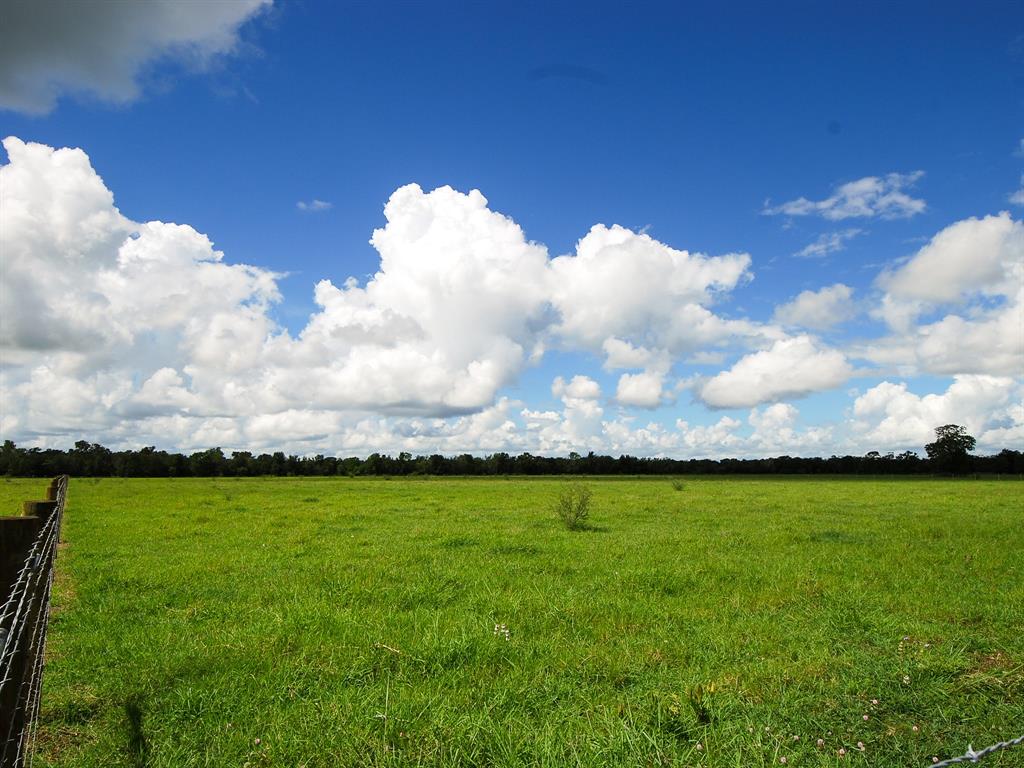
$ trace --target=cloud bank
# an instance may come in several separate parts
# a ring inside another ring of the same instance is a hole
[[[10,162],[0,167],[0,251],[4,263],[0,289],[0,436],[22,442],[65,445],[81,437],[115,446],[156,444],[187,450],[214,446],[318,452],[592,451],[689,456],[856,450],[866,440],[917,440],[924,426],[950,412],[911,392],[898,377],[859,396],[849,415],[825,425],[804,425],[792,400],[840,387],[860,374],[854,360],[889,371],[945,372],[956,377],[946,400],[970,404],[972,425],[993,440],[1018,435],[1022,342],[1020,330],[1021,224],[1005,213],[951,224],[903,265],[880,275],[871,311],[889,326],[886,336],[844,347],[817,336],[853,314],[852,290],[843,283],[803,292],[764,322],[726,313],[731,294],[754,279],[748,253],[710,255],[679,249],[619,226],[596,224],[578,242],[573,253],[553,257],[476,191],[399,187],[384,206],[384,223],[369,240],[380,256],[378,271],[366,280],[319,281],[312,291],[317,310],[294,335],[274,322],[271,310],[281,299],[275,272],[229,261],[207,236],[184,224],[133,221],[122,213],[85,152],[5,139]],[[550,404],[540,408],[508,396],[523,374],[553,352],[593,359],[618,380],[604,391],[600,382],[571,370],[553,378]],[[663,416],[687,392],[710,409],[732,409],[727,416],[704,412],[706,424]],[[687,376],[686,365],[716,366],[717,370]]]

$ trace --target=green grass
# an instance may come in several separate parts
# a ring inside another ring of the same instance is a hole
[[[789,766],[918,766],[1024,732],[1024,491],[1021,482],[833,479],[686,479],[680,491],[667,479],[585,479],[594,492],[588,531],[568,532],[553,511],[562,480],[354,480],[348,479],[72,480],[50,632],[37,765],[98,766],[777,766],[785,756]],[[0,481],[0,502],[8,509],[43,492],[45,481]],[[986,758],[985,766],[1024,766],[1024,747]]]

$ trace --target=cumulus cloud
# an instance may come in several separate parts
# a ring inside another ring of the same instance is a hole
[[[852,297],[852,289],[844,284],[838,283],[817,291],[805,290],[790,302],[778,306],[774,313],[774,321],[779,324],[817,330],[826,329],[850,319],[856,315],[856,309]]]
[[[968,317],[950,313],[936,322],[910,325],[897,334],[862,344],[855,353],[878,364],[889,366],[907,377],[923,372],[948,375],[959,373],[986,373],[994,375],[1020,375],[1024,366],[1024,289],[1006,302],[994,308],[978,310]]]
[[[596,351],[604,350],[615,367],[622,363],[624,355],[663,351],[677,354],[705,346],[727,342],[737,337],[760,337],[769,331],[746,321],[724,319],[709,309],[716,299],[749,278],[750,257],[746,254],[711,256],[674,249],[646,235],[617,226],[597,225],[577,245],[576,254],[557,257],[551,261],[552,303],[561,317],[555,332],[568,344]],[[635,353],[625,353],[627,344]]]
[[[623,405],[651,409],[657,408],[664,403],[666,396],[663,391],[664,381],[664,373],[660,371],[645,371],[635,374],[623,374],[618,381],[616,396],[616,401]]]
[[[1017,190],[1009,195],[1008,199],[1011,204],[1018,205],[1024,205],[1024,175],[1021,176],[1021,187]]]
[[[835,388],[845,382],[853,372],[843,353],[822,346],[809,336],[802,335],[777,341],[770,348],[744,356],[731,368],[712,377],[697,387],[696,394],[707,405],[717,408],[749,407],[786,398],[799,397],[813,392]]]
[[[333,203],[316,199],[309,201],[299,201],[296,205],[299,210],[305,212],[320,212],[329,210],[333,208]]]
[[[862,229],[850,228],[842,231],[822,234],[813,242],[793,255],[800,258],[819,258],[844,249],[847,241],[862,233]]]
[[[798,410],[788,404],[774,404],[762,410],[754,409],[748,419],[749,429],[740,419],[724,416],[709,424],[693,424],[678,418],[672,426],[655,421],[641,422],[629,415],[606,419],[600,410],[580,410],[596,404],[592,399],[577,403],[565,398],[562,411],[533,412],[525,409],[522,413],[525,426],[515,434],[516,441],[509,444],[548,454],[566,454],[571,451],[584,452],[591,450],[607,453],[649,456],[702,457],[711,456],[747,457],[778,453],[812,455],[831,447],[832,431],[830,427],[797,428]]]
[[[144,341],[147,347],[161,350],[168,360],[182,359],[182,353],[202,354],[202,346],[211,328],[230,315],[236,328],[259,326],[262,333],[268,328],[261,311],[279,298],[273,273],[243,265],[227,265],[207,237],[187,226],[157,222],[138,224],[126,219],[113,204],[113,198],[80,149],[54,149],[10,138],[2,142],[11,161],[0,169],[5,201],[0,208],[0,246],[4,255],[4,278],[0,286],[0,302],[4,307],[4,321],[0,329],[0,346],[14,350],[58,350],[90,355],[95,362],[110,359]],[[165,346],[163,335],[174,328],[181,336]]]
[[[330,408],[362,408],[381,412],[443,414],[478,410],[492,403],[498,389],[510,383],[534,355],[541,353],[540,337],[548,321],[548,259],[544,247],[528,242],[518,224],[488,209],[486,199],[477,191],[465,195],[445,186],[427,194],[415,184],[396,190],[385,207],[386,226],[375,231],[370,241],[380,254],[380,270],[362,287],[352,278],[340,287],[326,280],[317,284],[314,297],[320,308],[297,339],[287,338],[272,346],[265,383],[276,391]]]
[[[555,397],[560,398],[567,402],[590,400],[598,400],[601,394],[600,387],[596,381],[584,375],[576,375],[568,383],[560,376],[555,378],[552,385],[552,393]]]
[[[944,303],[957,301],[974,292],[1006,296],[1020,284],[1024,254],[1024,226],[1011,218],[1007,211],[999,214],[959,221],[941,230],[905,264],[897,269],[883,273],[878,282],[891,296],[905,300],[916,300],[934,303]]]
[[[762,212],[767,215],[807,216],[812,215],[835,221],[851,218],[866,218],[879,217],[885,219],[908,218],[923,212],[926,208],[925,200],[910,197],[904,190],[911,187],[924,175],[922,170],[905,174],[891,173],[881,177],[871,176],[843,184],[836,188],[832,195],[822,200],[813,201],[803,197],[774,206],[766,204]]]
[[[570,446],[595,445],[602,430],[603,410],[598,402],[601,394],[598,383],[586,376],[576,375],[567,384],[562,377],[556,377],[552,386],[552,394],[562,400],[563,411],[559,418],[549,423],[539,433],[540,439],[549,445]]]
[[[660,365],[665,355],[642,346],[637,347],[626,341],[613,337],[609,337],[602,343],[602,350],[605,356],[605,368],[612,370],[624,368],[640,368],[652,365]]]
[[[772,433],[791,429],[795,422],[799,412],[794,405],[786,403],[775,403],[762,409],[756,408],[752,409],[747,421],[753,426],[758,433]]]
[[[1020,406],[1023,393],[1020,382],[1008,377],[996,377],[984,375],[958,375],[944,393],[919,396],[910,391],[905,383],[882,382],[857,398],[853,407],[853,428],[864,443],[899,448],[917,449],[933,440],[935,427],[953,423],[965,425],[969,433],[977,436],[980,449],[999,449],[1021,443],[1024,438],[1024,410]]]
[[[859,354],[876,362],[893,366],[906,376],[921,371],[944,374],[981,373],[996,375],[1018,375],[1024,368],[1024,334],[1021,324],[1024,313],[1024,225],[1006,213],[962,220],[943,229],[901,267],[882,273],[877,283],[886,291],[873,314],[890,324],[892,335],[864,344]],[[921,323],[921,317],[947,307],[956,310]]]
[[[51,111],[62,93],[87,93],[109,102],[124,103],[139,97],[139,75],[146,65],[159,60],[173,60],[191,67],[201,67],[213,57],[237,49],[239,26],[270,4],[271,0],[238,0],[214,3],[182,3],[175,0],[150,0],[146,2],[107,2],[103,0],[12,0],[4,4],[4,44],[0,49],[0,108],[38,114]]]

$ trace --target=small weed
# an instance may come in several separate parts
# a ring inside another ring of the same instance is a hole
[[[653,725],[659,730],[680,740],[686,740],[689,735],[689,729],[686,717],[683,713],[679,696],[672,694],[667,702],[658,700],[655,706],[654,719]]]
[[[555,507],[557,513],[567,530],[576,531],[587,529],[592,493],[589,487],[579,482],[575,482],[567,485],[561,492]]]
[[[683,481],[678,479],[672,480],[672,488],[676,491],[681,491],[685,488]]]
[[[706,697],[715,691],[713,683],[706,690],[703,686],[698,685],[688,690],[687,695],[688,701],[693,713],[699,724],[704,725],[710,725],[712,717],[706,703]]]

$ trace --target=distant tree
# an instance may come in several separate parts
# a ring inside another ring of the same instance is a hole
[[[955,474],[964,470],[968,464],[968,453],[974,449],[976,442],[975,437],[968,435],[964,426],[950,424],[935,428],[936,437],[935,441],[926,445],[925,450],[928,457],[938,471],[949,472]]]
[[[221,448],[218,447],[194,453],[188,457],[188,460],[192,475],[198,477],[211,477],[223,475],[227,460]]]

